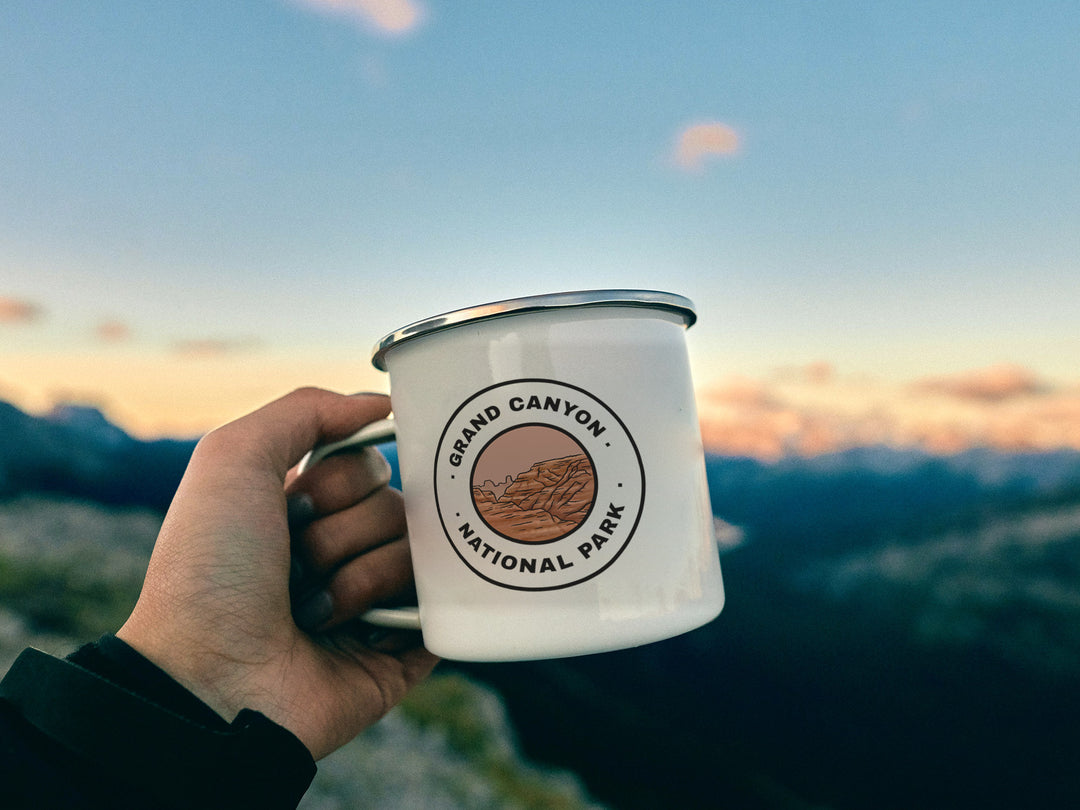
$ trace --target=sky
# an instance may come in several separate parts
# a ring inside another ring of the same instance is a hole
[[[695,301],[700,319],[688,334],[706,442],[714,449],[773,457],[878,441],[950,451],[981,443],[1022,449],[1080,445],[1080,5],[1073,2],[715,2],[711,0],[486,3],[444,0],[192,0],[184,3],[6,1],[0,7],[0,398],[37,413],[62,400],[95,404],[137,436],[197,434],[302,384],[385,392],[389,382],[369,365],[371,346],[384,334],[429,315],[506,297],[573,289],[638,288],[674,291]]]

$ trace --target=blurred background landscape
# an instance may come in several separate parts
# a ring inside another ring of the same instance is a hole
[[[1080,451],[1022,452],[976,449],[948,456],[877,446],[771,461],[710,453],[707,465],[729,602],[720,618],[705,628],[669,641],[619,653],[519,664],[443,664],[435,677],[384,722],[324,763],[306,807],[548,807],[919,808],[1068,807],[1080,799],[1080,691]],[[6,667],[27,643],[60,653],[118,627],[134,602],[158,525],[193,442],[133,440],[94,409],[67,407],[37,418],[6,404],[0,408],[0,667]],[[393,444],[382,449],[397,466]]]
[[[205,0],[159,4],[8,0],[0,19],[0,669],[28,642],[59,653],[118,626],[132,605],[160,519],[198,435],[300,385],[388,392],[390,383],[367,362],[378,337],[432,314],[501,298],[580,288],[660,288],[691,297],[700,317],[688,336],[729,604],[713,625],[666,643],[600,657],[500,666],[447,666],[399,711],[324,765],[306,807],[1056,808],[1078,806],[1080,622],[1080,102],[1080,5],[1054,0],[870,4],[839,0],[487,3],[438,0]]]

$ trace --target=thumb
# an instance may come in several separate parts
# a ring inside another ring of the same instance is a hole
[[[287,471],[298,463],[304,455],[317,444],[344,438],[369,423],[385,417],[390,413],[390,399],[383,394],[361,394],[349,396],[317,388],[300,388],[215,431],[228,433],[234,447],[247,449],[265,454],[276,474],[283,480]]]

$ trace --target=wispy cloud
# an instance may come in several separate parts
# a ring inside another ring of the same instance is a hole
[[[774,459],[787,455],[812,455],[836,449],[848,443],[856,443],[855,437],[847,435],[853,426],[838,414],[820,408],[808,407],[790,399],[784,387],[772,383],[744,378],[731,378],[701,392],[699,402],[704,443],[710,451],[724,454]]]
[[[673,156],[676,165],[686,171],[702,171],[706,159],[711,157],[735,155],[739,150],[741,145],[740,137],[734,128],[721,122],[713,121],[695,123],[684,127],[677,135]]]
[[[41,306],[25,300],[12,297],[0,296],[0,324],[19,324],[32,322],[40,318],[45,313]]]
[[[209,359],[230,356],[238,353],[257,349],[262,344],[257,338],[199,338],[178,341],[173,344],[172,349],[174,353],[185,358],[200,359]]]
[[[107,343],[124,343],[131,339],[132,332],[130,326],[122,321],[114,320],[107,320],[98,323],[94,330],[94,335],[99,341]]]
[[[297,4],[321,12],[353,20],[378,33],[386,35],[401,35],[411,32],[421,24],[425,17],[424,7],[414,0],[294,0]]]
[[[819,363],[799,369],[784,369],[764,380],[729,378],[704,389],[698,394],[703,434],[707,447],[714,452],[773,459],[788,455],[810,455],[875,444],[918,448],[937,453],[952,453],[979,446],[1016,451],[1080,448],[1080,387],[1053,387],[1026,368],[1000,366],[898,385],[842,377],[829,364]]]
[[[952,375],[927,378],[917,382],[915,386],[918,390],[943,394],[965,400],[995,402],[1023,395],[1039,393],[1043,388],[1034,373],[1027,369],[1012,365],[997,365],[985,368]]]

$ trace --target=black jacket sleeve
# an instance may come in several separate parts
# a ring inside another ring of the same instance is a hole
[[[243,709],[231,725],[160,669],[118,639],[107,636],[62,660],[30,648],[22,653],[0,684],[0,784],[9,808],[166,808],[170,810],[229,808],[294,809],[314,776],[316,766],[309,752],[296,737],[258,712]]]

